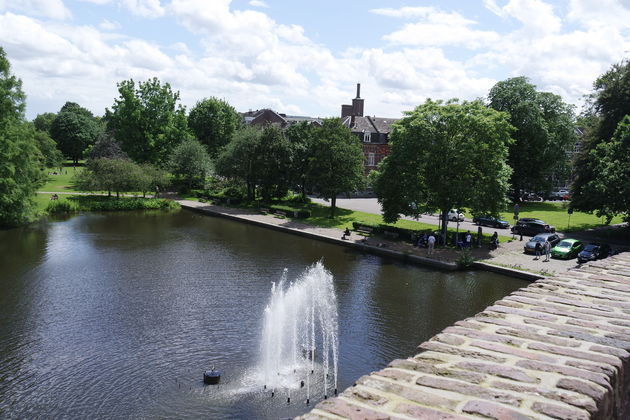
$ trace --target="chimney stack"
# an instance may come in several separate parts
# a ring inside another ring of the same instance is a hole
[[[356,98],[359,99],[360,97],[360,83],[357,83],[357,91]]]

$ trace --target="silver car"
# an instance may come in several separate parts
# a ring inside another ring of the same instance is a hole
[[[535,248],[537,243],[540,243],[543,247],[545,242],[550,242],[552,248],[554,246],[560,241],[560,237],[555,233],[540,233],[532,238],[525,244],[524,249],[524,253],[535,253]]]

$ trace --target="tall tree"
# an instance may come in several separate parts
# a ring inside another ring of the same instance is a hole
[[[630,222],[630,115],[626,115],[624,119],[618,124],[617,129],[611,140],[601,142],[589,152],[590,158],[587,163],[588,168],[593,175],[592,179],[584,185],[582,193],[590,198],[592,205],[589,210],[597,212],[598,216],[606,216],[609,223],[614,215],[622,214],[625,222]]]
[[[516,77],[497,83],[489,92],[489,104],[492,109],[509,113],[510,117],[509,121],[516,129],[513,135],[515,141],[509,148],[508,161],[513,170],[511,181],[516,197],[520,197],[523,190],[548,191],[552,186],[553,178],[566,176],[570,164],[567,150],[573,146],[577,139],[572,106],[565,104],[559,96],[546,92],[540,92],[524,77]]]
[[[207,176],[210,175],[212,168],[211,160],[204,146],[197,139],[188,139],[176,146],[172,154],[170,164],[170,169],[174,175],[184,182],[185,187],[189,190],[196,187],[203,186]]]
[[[57,144],[59,149],[64,155],[73,160],[75,164],[82,158],[84,152],[96,139],[101,131],[101,127],[90,111],[73,102],[66,102],[57,115],[52,124],[50,130],[51,136]]]
[[[312,147],[315,136],[316,129],[316,125],[304,121],[290,126],[286,131],[286,135],[291,145],[291,151],[292,157],[290,171],[290,176],[295,185],[299,187],[303,200],[306,200],[306,192],[308,185],[308,173],[309,161],[312,151]]]
[[[364,183],[363,168],[363,154],[361,145],[357,136],[353,135],[349,129],[342,124],[340,119],[336,118],[323,120],[323,125],[315,130],[315,138],[313,142],[309,161],[308,178],[312,186],[325,198],[331,200],[331,217],[334,217],[336,208],[336,198],[338,194],[352,191],[361,187]]]
[[[49,168],[56,168],[62,166],[63,162],[63,153],[58,149],[57,144],[48,134],[46,131],[34,130],[33,134],[40,152],[42,160],[42,166]]]
[[[232,139],[221,152],[216,159],[215,167],[218,174],[228,178],[243,182],[247,188],[247,195],[249,200],[254,200],[256,197],[256,164],[258,160],[257,152],[261,140],[262,130],[254,126],[245,126],[240,129],[234,134]]]
[[[35,216],[36,208],[33,197],[37,189],[43,182],[43,177],[40,164],[41,156],[34,135],[34,131],[24,119],[25,96],[21,87],[21,80],[11,74],[10,64],[3,49],[0,46],[0,227],[15,226],[29,221]]]
[[[57,116],[57,113],[45,112],[47,113],[38,114],[33,121],[34,125],[37,130],[45,132],[50,135],[50,130],[53,122]]]
[[[447,102],[428,100],[396,123],[390,138],[391,154],[380,163],[374,187],[383,209],[383,217],[386,222],[395,222],[400,215],[415,216],[426,211],[439,210],[443,221],[451,208],[468,208],[474,213],[490,212],[495,214],[503,208],[511,170],[506,163],[513,128],[509,123],[507,114],[486,107],[479,101],[458,103],[457,99]],[[446,224],[443,224],[443,235],[446,235]]]
[[[208,151],[212,157],[216,157],[221,149],[229,142],[232,136],[241,124],[242,118],[230,104],[223,100],[212,97],[198,102],[191,110],[188,119],[188,123],[198,140],[206,146]]]
[[[269,201],[273,198],[282,198],[287,194],[291,181],[290,177],[291,163],[291,146],[289,142],[286,138],[283,131],[278,125],[270,124],[263,129],[260,140],[256,149],[256,162],[254,167],[256,182],[260,189],[263,201]]]
[[[594,181],[598,174],[594,170],[597,166],[597,162],[591,161],[600,155],[596,150],[600,144],[610,142],[615,131],[626,115],[630,115],[630,60],[626,60],[614,65],[594,82],[594,90],[589,97],[589,107],[583,119],[586,128],[580,151],[576,159],[575,166],[577,168],[571,188],[572,195],[571,203],[574,208],[587,212],[599,210],[605,204],[600,202],[601,196],[595,193],[592,187],[598,183]]]
[[[128,158],[127,154],[122,149],[111,132],[104,132],[99,135],[94,144],[88,152],[88,159],[108,158],[110,159],[121,158]]]
[[[133,80],[126,80],[118,84],[119,97],[115,101],[111,110],[106,109],[105,119],[108,130],[113,132],[116,139],[124,151],[134,160],[138,162],[147,162],[163,166],[167,164],[171,154],[176,145],[190,136],[187,126],[187,120],[184,107],[179,103],[179,92],[173,92],[168,83],[162,84],[156,77],[145,82],[139,82],[137,86]]]

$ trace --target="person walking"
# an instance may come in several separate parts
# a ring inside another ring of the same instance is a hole
[[[436,240],[435,236],[431,233],[427,240],[428,246],[427,255],[432,255],[433,253]]]
[[[535,256],[534,260],[538,260],[540,258],[542,249],[542,244],[541,246],[540,242],[536,242],[535,249]]]
[[[545,241],[544,249],[546,258],[544,261],[546,262],[550,261],[551,245],[552,244],[548,241]]]

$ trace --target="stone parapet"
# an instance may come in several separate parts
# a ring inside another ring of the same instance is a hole
[[[394,361],[382,370],[362,377],[337,397],[323,401],[300,419],[407,419],[412,418],[449,420],[462,419],[605,419],[622,420],[630,417],[630,253],[623,253],[556,276],[539,280],[527,287],[516,291],[475,316],[456,323],[419,346],[420,353],[411,358]]]

